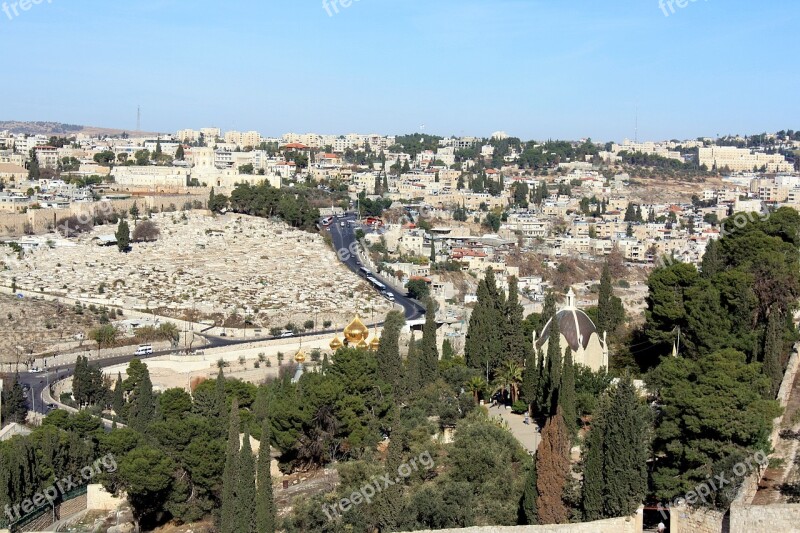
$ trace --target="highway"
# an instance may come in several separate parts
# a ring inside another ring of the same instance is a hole
[[[367,277],[361,269],[358,257],[351,252],[355,249],[355,227],[357,219],[356,215],[348,213],[345,217],[335,218],[329,227],[329,232],[331,236],[334,248],[340,260],[352,271],[363,278]],[[414,320],[423,317],[425,311],[422,306],[407,297],[406,293],[398,291],[388,284],[387,291],[393,294],[396,303],[403,307],[406,320]],[[341,222],[345,222],[345,227],[341,227]]]

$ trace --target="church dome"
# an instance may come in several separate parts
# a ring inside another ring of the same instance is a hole
[[[368,337],[369,333],[368,329],[363,323],[357,315],[351,323],[346,326],[344,330],[344,335],[349,345],[357,345]]]
[[[566,340],[573,352],[578,351],[579,347],[586,349],[589,343],[592,334],[597,333],[597,329],[589,316],[581,310],[577,309],[564,309],[556,314],[554,318],[558,321],[559,330]],[[546,325],[536,345],[540,347],[549,339],[552,322],[552,318]]]
[[[301,364],[306,361],[306,356],[302,349],[301,349],[296,353],[295,357],[295,361],[300,364]]]
[[[589,343],[592,334],[598,332],[591,318],[583,311],[576,308],[576,297],[574,291],[570,288],[567,297],[567,302],[565,308],[560,311],[555,315],[554,319],[558,321],[559,330],[566,340],[573,352],[577,351],[581,348],[586,349]],[[541,348],[549,338],[552,323],[553,319],[550,319],[543,330],[541,336],[537,342],[537,347]]]
[[[377,351],[380,345],[380,341],[376,334],[375,335],[369,345],[370,346],[370,350],[375,351]]]
[[[341,340],[340,340],[337,335],[330,343],[329,345],[332,351],[336,352],[337,350],[343,346],[343,344]]]

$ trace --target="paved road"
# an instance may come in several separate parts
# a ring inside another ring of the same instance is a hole
[[[31,410],[43,414],[47,412],[47,407],[42,398],[42,391],[50,384],[70,376],[74,371],[74,363],[54,367],[48,366],[43,373],[20,372],[20,383],[28,386],[28,405]],[[335,250],[354,250],[356,214],[349,214],[345,217],[336,219],[329,227]],[[414,320],[424,316],[424,308],[401,292],[387,285],[387,290],[394,295],[396,303],[402,306],[407,320]],[[201,334],[208,342],[202,349],[239,345],[272,339],[272,337],[237,339]],[[348,252],[340,254],[340,259],[349,269],[363,278],[366,277],[356,256]],[[103,359],[101,364],[105,367],[128,363],[136,356],[130,354]],[[339,330],[330,329],[323,331],[315,331],[299,334],[295,338],[328,334],[337,334]],[[175,353],[175,350],[164,350],[139,359],[145,359]],[[345,228],[341,227],[340,222],[345,222]],[[131,351],[136,349],[132,346]]]
[[[357,218],[355,214],[348,214],[343,218],[336,218],[330,226],[329,231],[334,247],[340,259],[349,269],[363,278],[367,277],[361,269],[362,266],[357,256],[350,252],[355,249],[355,225]],[[395,289],[388,285],[386,290],[393,294],[396,303],[402,306],[407,320],[413,320],[423,317],[425,310],[421,305],[408,298],[406,294]],[[340,226],[343,221],[346,227]]]

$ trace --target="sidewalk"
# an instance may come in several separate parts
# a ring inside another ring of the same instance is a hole
[[[495,407],[487,406],[490,418],[495,418],[499,417],[507,423],[512,433],[528,452],[531,455],[535,454],[541,439],[541,436],[535,423],[532,418],[529,425],[524,424],[524,415],[519,415],[513,414],[510,408],[506,409],[500,406]]]

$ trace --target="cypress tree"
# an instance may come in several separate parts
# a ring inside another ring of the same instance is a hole
[[[576,402],[575,379],[575,367],[573,363],[572,351],[568,345],[565,349],[563,363],[559,396],[559,401],[563,414],[565,423],[570,437],[574,438],[577,433],[577,417]]]
[[[130,231],[128,223],[124,220],[120,220],[115,236],[117,243],[118,250],[122,252],[126,251],[130,246]]]
[[[442,349],[442,361],[450,361],[455,358],[455,352],[449,339],[445,338],[443,342]]]
[[[509,281],[509,288],[508,299],[506,303],[506,315],[504,336],[505,346],[505,357],[520,365],[526,360],[531,350],[523,328],[524,314],[522,306],[519,302],[517,278],[512,276]]]
[[[544,383],[545,391],[545,402],[543,406],[549,416],[551,416],[555,413],[558,403],[559,387],[561,383],[561,370],[562,366],[560,342],[560,330],[558,320],[553,318],[549,332],[547,355],[545,369],[545,379]]]
[[[536,354],[533,349],[529,350],[525,360],[525,366],[523,370],[523,379],[521,387],[521,393],[522,397],[529,407],[531,411],[538,408],[537,401],[538,391],[540,384],[540,369]]]
[[[613,330],[611,322],[612,318],[612,304],[611,300],[613,295],[613,291],[609,264],[606,262],[603,267],[600,283],[597,314],[597,328],[601,336],[603,332],[612,333]]]
[[[503,345],[502,340],[505,304],[504,297],[498,290],[494,274],[490,266],[486,271],[484,278],[479,284],[477,293],[478,301],[471,315],[465,345],[465,355],[468,366],[486,371],[488,364],[490,372],[498,365],[502,356]]]
[[[115,383],[113,393],[112,406],[118,418],[123,418],[123,411],[125,406],[124,393],[122,381],[121,372],[118,372],[118,377]]]
[[[215,400],[219,422],[219,427],[222,428],[229,426],[228,413],[228,409],[226,399],[226,379],[224,375],[222,367],[220,367],[218,371],[218,375],[215,382]]]
[[[404,374],[405,389],[404,394],[410,395],[418,391],[419,383],[421,382],[420,373],[419,351],[413,330],[409,342],[408,352],[406,360],[406,366]]]
[[[525,487],[520,505],[519,520],[520,525],[539,525],[538,504],[539,495],[537,485],[538,478],[537,473],[537,461],[535,457],[525,482]]]
[[[150,423],[154,421],[156,416],[156,400],[153,393],[152,384],[149,374],[149,370],[145,367],[141,380],[138,384],[129,410],[129,427],[141,433],[145,432]]]
[[[552,291],[548,291],[545,297],[541,319],[541,323],[542,331],[539,332],[541,335],[549,320],[551,320],[556,314],[556,299],[555,295]]]
[[[269,389],[264,385],[258,387],[256,394],[256,398],[253,404],[253,408],[252,409],[255,421],[261,424],[267,419],[269,406]]]
[[[271,471],[270,441],[271,441],[269,422],[268,420],[263,423],[258,459],[257,478],[258,486],[256,494],[256,531],[259,533],[274,533],[275,531],[277,510],[274,502]]]
[[[239,418],[238,399],[233,397],[229,419],[229,430],[226,455],[226,460],[223,472],[221,513],[220,520],[220,533],[238,533],[235,528],[235,517],[237,508],[236,499],[237,482],[239,474],[238,470],[239,462]]]
[[[700,267],[700,273],[704,278],[709,279],[713,278],[725,268],[725,259],[723,256],[720,244],[717,239],[712,239],[707,243],[705,252],[703,255],[703,261]]]
[[[604,415],[608,405],[608,396],[603,394],[593,415],[590,430],[585,441],[583,468],[583,482],[581,507],[584,521],[593,521],[605,518],[604,509],[604,500],[603,496],[605,491],[604,464],[604,440],[605,428]]]
[[[769,388],[767,392],[767,399],[774,400],[779,392],[783,375],[782,351],[783,351],[782,333],[784,325],[784,321],[778,310],[773,310],[768,317],[766,330],[764,336],[763,360],[762,371],[769,380]]]
[[[235,527],[237,533],[254,533],[256,529],[256,501],[255,464],[251,447],[249,431],[245,430],[244,437],[239,457],[237,487],[236,492],[236,504]]]
[[[397,393],[402,381],[402,359],[400,355],[399,344],[399,338],[401,329],[405,322],[405,318],[403,314],[397,311],[391,311],[386,317],[379,347],[376,354],[378,379],[392,386],[393,390]]]
[[[625,376],[620,381],[611,396],[611,401],[605,420],[605,434],[603,439],[605,492],[604,510],[607,517],[619,517],[632,515],[643,500],[647,492],[647,461],[649,454],[650,413],[646,405],[641,402],[630,376]]]
[[[439,355],[437,345],[437,328],[435,320],[435,305],[432,299],[428,299],[427,304],[426,320],[423,329],[423,334],[419,356],[419,387],[422,388],[436,380],[438,375],[438,367]]]
[[[559,409],[554,415],[548,419],[542,432],[542,440],[536,453],[537,485],[538,493],[537,508],[540,524],[562,524],[568,522],[569,512],[563,499],[564,489],[570,474],[569,451],[569,438],[562,414]]]

